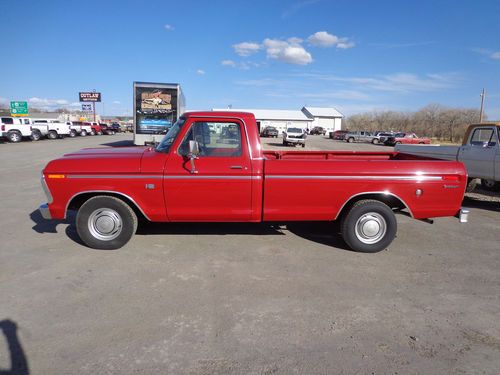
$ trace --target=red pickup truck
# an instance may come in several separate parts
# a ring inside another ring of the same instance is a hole
[[[422,138],[418,137],[415,133],[397,133],[393,136],[388,137],[384,143],[385,145],[392,146],[399,144],[430,144],[430,139],[428,138]]]
[[[91,248],[114,249],[124,246],[136,231],[139,216],[154,222],[238,222],[341,221],[341,233],[346,243],[355,251],[374,252],[385,249],[395,237],[397,228],[395,212],[403,210],[416,219],[456,215],[466,222],[466,211],[460,210],[467,179],[464,167],[460,162],[430,159],[393,152],[313,151],[262,151],[256,122],[253,114],[237,112],[189,112],[180,117],[157,147],[127,147],[83,149],[49,162],[43,171],[42,184],[49,203],[39,207],[45,219],[65,219],[68,210],[77,210],[76,227],[81,240]]]

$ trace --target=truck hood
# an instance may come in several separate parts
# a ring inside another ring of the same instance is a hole
[[[49,163],[44,170],[44,173],[67,173],[71,172],[72,174],[85,173],[140,173],[141,169],[141,160],[144,153],[148,148],[146,147],[109,147],[105,148],[89,148],[66,154],[62,157],[54,160]]]

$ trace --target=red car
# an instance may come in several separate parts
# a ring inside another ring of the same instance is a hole
[[[241,222],[340,221],[342,237],[352,249],[364,252],[381,251],[393,241],[397,230],[396,212],[403,210],[416,219],[457,215],[465,222],[467,217],[461,206],[467,180],[464,166],[460,162],[419,158],[395,152],[317,151],[263,151],[254,115],[248,112],[189,112],[180,117],[157,147],[116,147],[85,149],[65,155],[48,163],[43,171],[42,184],[48,203],[41,206],[40,211],[44,218],[62,220],[67,217],[68,210],[77,210],[76,229],[82,241],[91,248],[116,249],[125,245],[135,233],[139,217],[155,222]]]
[[[397,144],[430,144],[430,139],[428,138],[420,138],[414,133],[396,133],[394,136],[388,137],[384,143],[384,144],[389,146],[393,146]]]

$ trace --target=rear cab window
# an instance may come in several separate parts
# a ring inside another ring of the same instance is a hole
[[[494,147],[497,143],[497,139],[495,133],[494,128],[476,128],[473,132],[469,142],[471,146],[480,147]]]

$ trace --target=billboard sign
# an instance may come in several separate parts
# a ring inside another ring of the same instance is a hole
[[[101,93],[99,92],[79,92],[79,101],[82,102],[101,102]]]
[[[11,101],[10,104],[10,112],[12,116],[27,116],[29,112],[28,111],[28,103],[25,101]]]
[[[164,134],[173,124],[177,119],[178,114],[177,111],[179,90],[177,86],[160,84],[154,85],[140,86],[138,83],[135,87],[135,106],[136,128],[136,134]]]
[[[92,112],[92,105],[90,104],[82,104],[82,111],[85,112]]]

